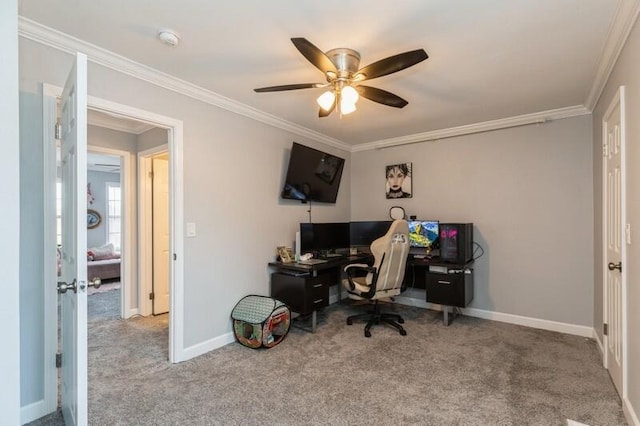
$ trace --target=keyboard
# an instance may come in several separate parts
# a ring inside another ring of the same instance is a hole
[[[328,261],[321,259],[317,259],[311,258],[313,259],[304,260],[300,260],[295,263],[297,263],[303,265],[313,265],[318,264],[325,263]]]

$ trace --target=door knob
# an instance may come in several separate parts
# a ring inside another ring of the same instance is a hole
[[[86,286],[84,285],[84,281],[80,286],[80,290],[85,290],[85,286],[86,287],[93,287],[97,289],[102,285],[101,280],[99,277],[95,277],[90,281],[88,282]]]
[[[97,289],[101,286],[101,279],[98,277],[94,277],[88,284],[89,287],[93,287]]]
[[[58,293],[63,294],[64,294],[69,290],[73,290],[74,293],[78,292],[77,291],[77,283],[75,277],[72,283],[68,283],[61,281],[60,280],[57,284],[57,289]]]
[[[612,263],[614,262],[609,262],[608,264],[608,268],[611,272],[612,271],[616,269],[618,269],[621,273],[622,268],[622,264],[623,263],[619,262],[616,264]]]

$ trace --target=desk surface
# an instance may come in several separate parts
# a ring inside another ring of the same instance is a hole
[[[269,266],[283,270],[289,270],[299,272],[311,272],[334,268],[351,263],[366,262],[374,259],[370,254],[358,254],[360,255],[345,256],[337,258],[333,258],[329,259],[325,262],[311,265],[293,262],[287,263],[276,261],[268,263]]]

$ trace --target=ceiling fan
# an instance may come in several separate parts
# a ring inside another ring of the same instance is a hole
[[[402,108],[408,104],[406,100],[390,92],[370,86],[360,85],[364,81],[380,77],[403,70],[427,59],[428,55],[423,49],[419,49],[394,55],[360,68],[360,54],[353,49],[343,48],[334,49],[324,52],[304,38],[291,38],[292,43],[308,61],[325,74],[327,83],[309,83],[293,84],[265,87],[254,89],[257,93],[282,91],[315,88],[329,88],[316,100],[320,107],[319,117],[327,117],[337,108],[341,116],[355,111],[357,101],[360,96],[381,104],[397,108]]]

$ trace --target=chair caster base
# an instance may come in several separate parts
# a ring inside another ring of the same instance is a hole
[[[403,329],[404,330],[399,330],[400,335],[402,336],[406,336],[407,334],[407,332]]]
[[[365,337],[371,337],[371,332],[367,330],[366,329],[364,333]]]
[[[353,323],[352,319],[348,318],[346,322],[348,326],[349,325],[352,325]]]

